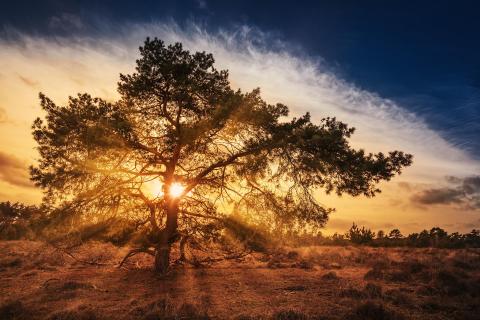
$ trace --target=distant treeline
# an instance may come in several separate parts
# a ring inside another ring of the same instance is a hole
[[[375,232],[365,227],[360,227],[354,223],[350,229],[343,234],[336,233],[331,236],[325,236],[318,232],[291,232],[278,237],[275,232],[268,232],[237,221],[234,228],[231,221],[225,226],[235,233],[237,238],[241,238],[242,242],[253,248],[269,246],[265,243],[282,243],[296,246],[323,245],[345,246],[350,245],[363,245],[381,247],[415,247],[420,248],[425,247],[448,248],[480,248],[480,230],[474,229],[470,233],[462,234],[457,232],[449,233],[441,228],[437,227],[417,233],[403,235],[399,229],[393,229],[387,233],[382,230]],[[41,235],[45,236],[44,230],[49,226],[53,225],[60,214],[45,207],[30,206],[19,203],[0,202],[0,240],[11,240],[26,239],[33,240],[42,239]],[[82,233],[87,234],[92,234],[107,230],[110,233],[97,239],[120,245],[127,243],[132,228],[129,224],[121,223],[117,220],[110,220],[115,222],[115,230],[105,222],[83,226]]]
[[[393,229],[387,233],[382,230],[375,232],[365,227],[360,227],[354,223],[352,226],[345,234],[336,233],[331,236],[324,236],[320,234],[313,235],[305,234],[291,237],[296,245],[337,245],[341,246],[348,245],[363,245],[379,247],[402,247],[400,246],[421,248],[425,247],[448,248],[480,248],[480,230],[474,229],[469,233],[463,234],[456,232],[450,233],[439,227],[435,227],[429,230],[424,230],[418,233],[412,233],[404,236],[399,229]]]

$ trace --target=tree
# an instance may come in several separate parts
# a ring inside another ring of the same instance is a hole
[[[383,230],[379,230],[377,233],[377,237],[375,238],[380,239],[384,239],[385,237],[385,232]]]
[[[420,247],[427,247],[431,245],[430,240],[430,235],[428,231],[427,230],[423,230],[418,234],[417,241],[417,246]]]
[[[448,234],[446,231],[439,227],[433,227],[430,231],[429,235],[433,246],[437,247],[440,246],[444,239],[445,240],[446,240],[448,236]]]
[[[392,230],[391,230],[388,237],[391,239],[395,239],[397,240],[403,238],[403,236],[399,229],[394,229]]]
[[[353,243],[358,244],[362,244],[371,243],[375,237],[375,233],[371,231],[371,230],[364,227],[360,228],[354,223],[353,222],[352,226],[346,234],[345,237],[351,241]]]
[[[39,231],[45,222],[44,212],[44,208],[30,205],[26,205],[18,202],[14,203],[8,202],[0,202],[0,239],[9,240],[14,240],[33,237],[33,234]]]
[[[147,39],[140,49],[141,58],[136,61],[136,73],[121,76],[117,87],[121,97],[117,102],[109,102],[83,94],[70,98],[66,106],[58,106],[44,95],[40,94],[41,107],[46,111],[46,119],[35,119],[33,133],[40,155],[39,164],[31,169],[32,180],[45,191],[45,201],[58,206],[67,206],[72,213],[103,219],[113,215],[133,219],[147,235],[146,240],[134,253],[145,252],[155,256],[155,269],[160,272],[167,271],[171,246],[179,239],[197,237],[213,237],[229,212],[241,212],[250,216],[252,221],[264,223],[281,232],[308,227],[318,228],[324,225],[331,210],[320,205],[312,195],[315,190],[324,187],[327,193],[373,196],[380,191],[376,185],[383,180],[389,180],[403,168],[411,164],[412,156],[398,151],[374,154],[351,148],[348,140],[355,130],[334,118],[324,118],[317,124],[312,123],[309,114],[287,120],[289,109],[283,104],[269,104],[261,99],[259,88],[247,93],[231,90],[227,71],[215,70],[213,56],[204,52],[191,53],[183,49],[180,43],[167,46],[159,39]]]

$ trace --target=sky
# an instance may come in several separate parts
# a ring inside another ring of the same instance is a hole
[[[61,105],[69,96],[84,91],[111,101],[117,98],[116,85],[119,73],[128,73],[133,70],[139,47],[147,36],[160,38],[169,43],[181,41],[188,50],[213,52],[218,68],[229,70],[232,86],[247,91],[260,86],[263,97],[270,103],[282,102],[290,107],[293,116],[309,111],[316,121],[326,116],[334,116],[357,129],[351,143],[370,152],[400,150],[414,154],[414,164],[401,175],[382,185],[382,194],[372,199],[318,195],[321,202],[337,209],[324,230],[327,234],[348,229],[353,221],[376,230],[398,228],[406,233],[439,226],[451,231],[467,232],[480,226],[480,69],[478,33],[480,29],[479,4],[473,1],[424,1],[420,3],[395,1],[332,1],[136,1],[19,1],[4,3],[0,12],[0,201],[40,202],[41,194],[29,181],[27,167],[38,158],[30,128],[35,117],[42,116],[37,95],[42,91]]]

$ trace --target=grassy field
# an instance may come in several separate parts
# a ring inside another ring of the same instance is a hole
[[[150,269],[151,257],[138,255],[122,268],[115,267],[127,250],[100,243],[90,243],[75,250],[72,257],[44,243],[24,241],[0,241],[0,319],[235,319],[480,319],[480,249],[452,250],[434,249],[344,247],[312,247],[283,250],[274,254],[256,254],[247,256],[240,261],[225,261],[203,267],[177,266],[165,277],[155,276]]]

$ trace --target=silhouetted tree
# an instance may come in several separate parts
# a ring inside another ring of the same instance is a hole
[[[449,235],[448,236],[448,247],[453,248],[460,248],[465,247],[466,243],[465,242],[465,236],[457,232],[455,232]]]
[[[360,228],[354,223],[353,223],[351,228],[349,230],[345,235],[345,238],[356,244],[364,244],[371,243],[375,236],[375,233],[371,231],[371,230],[364,227]]]
[[[385,238],[385,232],[383,230],[379,230],[377,233],[377,239],[381,239]]]
[[[128,256],[144,251],[155,256],[155,269],[163,274],[168,268],[171,245],[183,237],[215,237],[223,217],[232,209],[237,212],[256,212],[251,221],[268,220],[271,227],[283,232],[296,228],[317,228],[323,226],[330,211],[315,201],[313,191],[324,187],[327,193],[374,196],[379,190],[376,183],[391,178],[411,163],[412,156],[395,150],[387,154],[370,154],[351,148],[347,140],[355,130],[333,118],[322,119],[318,124],[312,124],[309,113],[287,121],[289,109],[283,104],[268,104],[262,100],[258,89],[247,93],[231,90],[227,71],[215,70],[213,55],[202,52],[190,54],[178,43],[168,46],[158,39],[147,39],[140,51],[141,57],[137,61],[135,74],[121,75],[118,87],[121,99],[112,103],[83,94],[70,98],[66,106],[59,106],[41,93],[41,105],[47,114],[45,120],[37,119],[32,126],[40,155],[38,166],[31,168],[32,181],[45,190],[45,202],[69,207],[77,215],[91,214],[98,219],[121,215],[137,222],[147,235],[145,242]],[[163,188],[154,194],[144,192],[150,181],[157,181]]]
[[[345,245],[349,244],[348,239],[346,239],[344,234],[340,234],[336,232],[331,236],[332,244],[337,245]]]
[[[417,240],[417,246],[420,247],[426,247],[430,246],[430,236],[428,231],[427,230],[423,230],[423,231],[419,233]]]
[[[464,240],[467,246],[470,247],[480,247],[480,230],[474,229],[470,232],[471,233],[466,234]]]
[[[435,227],[430,230],[430,233],[429,233],[432,244],[432,246],[439,247],[437,246],[442,246],[442,242],[444,242],[444,240],[448,240],[448,233],[444,230],[443,229],[438,227]]]
[[[37,232],[41,229],[42,225],[46,223],[44,209],[31,205],[26,205],[18,202],[14,203],[8,202],[0,202],[0,239],[7,240],[15,240],[25,238],[32,238],[36,232]]]
[[[403,238],[403,236],[399,229],[394,229],[392,230],[391,230],[388,236],[390,239],[394,239],[397,240]]]

